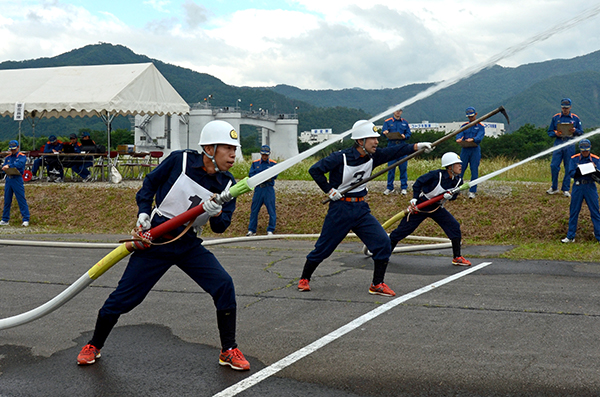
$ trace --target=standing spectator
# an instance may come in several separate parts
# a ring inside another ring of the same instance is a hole
[[[247,236],[251,236],[256,235],[257,229],[259,211],[264,203],[269,215],[269,220],[267,230],[267,235],[273,235],[276,225],[276,199],[274,187],[274,181],[278,176],[276,176],[262,183],[255,188],[252,201],[250,218]],[[249,172],[249,178],[275,165],[276,161],[270,159],[270,147],[267,145],[262,145],[260,152],[261,158],[256,160],[251,164]]]
[[[573,155],[569,166],[569,178],[574,178],[572,197],[570,203],[570,211],[568,231],[567,236],[561,240],[564,244],[574,242],[577,229],[579,215],[584,199],[590,212],[595,237],[600,243],[600,213],[597,189],[592,175],[596,176],[600,167],[600,159],[597,155],[591,154],[591,142],[587,139],[582,139],[579,143],[580,154]]]
[[[307,256],[298,287],[299,291],[310,291],[309,281],[312,275],[321,262],[330,256],[351,230],[355,233],[373,254],[374,271],[369,293],[386,296],[395,296],[395,292],[384,283],[384,277],[391,252],[389,238],[381,225],[371,213],[368,203],[364,200],[367,193],[366,182],[342,195],[340,192],[370,176],[375,167],[400,156],[410,154],[420,149],[431,151],[431,144],[427,142],[410,145],[404,143],[381,149],[377,148],[379,135],[373,123],[365,120],[360,120],[354,123],[352,137],[354,144],[351,148],[335,152],[313,165],[308,171],[320,188],[327,193],[331,201],[318,239],[313,250]],[[329,172],[329,181],[325,176]]]
[[[413,185],[413,198],[411,204],[412,213],[402,219],[399,225],[390,235],[392,252],[399,241],[409,235],[427,218],[433,219],[444,231],[452,243],[453,257],[452,264],[456,266],[470,266],[471,262],[464,258],[461,254],[461,241],[462,237],[459,223],[443,205],[445,200],[455,200],[459,193],[451,194],[450,190],[462,185],[461,169],[463,163],[457,153],[449,152],[443,155],[441,161],[442,169],[431,171],[419,177]],[[419,210],[415,210],[417,205],[444,193],[444,199]]]
[[[44,162],[45,160],[48,176],[48,182],[54,182],[58,183],[63,182],[64,175],[64,171],[62,165],[58,156],[63,150],[63,143],[57,139],[55,135],[50,135],[44,149]],[[55,155],[48,155],[53,154]]]
[[[461,177],[462,179],[468,166],[470,166],[471,174],[471,181],[478,178],[479,171],[478,171],[481,158],[481,148],[479,146],[485,135],[485,127],[480,123],[477,124],[464,131],[460,132],[457,136],[456,142],[462,146],[460,157],[462,160],[462,172]],[[476,120],[477,113],[474,107],[468,107],[466,110],[466,115],[469,121],[461,126],[462,127]],[[470,199],[474,199],[476,195],[477,185],[470,187],[468,197]]]
[[[63,167],[71,168],[73,172],[77,174],[81,177],[83,182],[88,182],[92,179],[91,174],[86,165],[84,156],[76,156],[72,158],[66,158],[63,162]],[[63,153],[82,153],[82,144],[78,142],[77,134],[72,133],[69,137],[70,141],[63,145]]]
[[[547,132],[549,136],[555,138],[554,146],[560,145],[570,140],[575,136],[582,135],[583,130],[581,121],[577,115],[571,112],[572,101],[568,98],[561,99],[561,112],[553,116]],[[565,174],[562,182],[561,191],[565,197],[570,197],[570,183],[569,168],[572,156],[575,155],[575,145],[573,144],[556,151],[552,154],[551,165],[550,164],[552,183],[550,190],[549,188],[546,193],[552,195],[560,192],[558,189],[558,180],[560,169],[561,161],[564,165]]]
[[[145,230],[155,227],[197,205],[203,203],[204,212],[193,223],[195,230],[187,230],[184,225],[172,231],[171,237],[156,239],[155,243],[170,243],[155,245],[133,252],[121,280],[100,309],[92,338],[82,349],[77,358],[78,365],[94,364],[106,340],[121,315],[130,311],[140,304],[154,286],[171,266],[176,265],[210,295],[216,308],[217,326],[221,340],[220,365],[227,365],[237,370],[249,370],[251,366],[237,347],[236,338],[236,301],[233,280],[214,255],[202,245],[202,239],[197,237],[197,230],[208,224],[215,233],[222,233],[229,227],[235,207],[235,199],[221,205],[210,199],[215,194],[223,191],[236,180],[228,171],[235,161],[236,150],[239,146],[237,133],[229,123],[217,119],[206,124],[202,131],[199,144],[202,153],[191,150],[174,151],[150,173],[145,178],[142,187],[135,196],[138,206],[138,227]],[[184,232],[183,236],[172,238]]]
[[[407,143],[411,135],[410,127],[407,121],[401,117],[403,110],[401,108],[394,111],[393,116],[385,120],[382,129],[382,133],[388,138],[388,147]],[[405,162],[396,167],[399,169],[401,188],[401,194],[406,196],[408,187],[407,176],[407,162]],[[392,168],[388,173],[387,186],[384,195],[388,195],[394,192],[394,183],[396,168]],[[401,156],[387,163],[389,166],[405,157],[406,156]]]
[[[4,194],[4,206],[2,218],[0,222],[0,226],[4,226],[9,225],[10,213],[12,202],[13,193],[17,200],[22,218],[22,226],[25,227],[29,226],[30,215],[28,206],[25,195],[24,182],[22,177],[28,157],[23,153],[19,151],[19,143],[15,140],[9,141],[9,149],[10,153],[4,160],[2,170],[7,173],[5,181]],[[12,174],[8,169],[19,171]]]

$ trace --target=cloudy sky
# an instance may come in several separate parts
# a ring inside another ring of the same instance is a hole
[[[46,1],[0,0],[0,61],[51,57],[90,44],[102,42],[124,45],[136,53],[212,75],[233,86],[267,86],[287,84],[306,89],[391,88],[413,83],[440,81],[454,76],[527,39],[569,20],[600,4],[586,0],[556,1],[526,0],[521,1],[507,0],[403,0],[342,1],[334,0],[261,0],[236,1],[230,0],[50,0]],[[600,50],[600,24],[597,15],[499,62],[507,67],[559,58],[570,58]]]

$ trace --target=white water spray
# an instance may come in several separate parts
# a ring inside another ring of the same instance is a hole
[[[371,118],[369,121],[374,122],[392,113],[399,108],[404,108],[418,101],[426,98],[443,89],[451,86],[462,80],[467,78],[480,71],[493,65],[506,58],[524,50],[533,44],[543,41],[555,35],[571,28],[577,24],[596,16],[600,13],[600,4],[584,11],[568,21],[558,24],[537,35],[533,36],[514,46],[508,48],[493,56],[486,61],[480,64],[467,69],[452,78],[443,81],[394,106],[393,106]],[[333,140],[325,141],[252,177],[248,179],[248,186],[252,189],[258,185],[272,178],[287,169],[334,143],[344,138],[352,133],[354,129],[350,129],[339,135],[339,139]]]

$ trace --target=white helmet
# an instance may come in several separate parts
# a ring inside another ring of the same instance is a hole
[[[462,163],[462,161],[459,156],[456,153],[452,152],[447,152],[442,156],[441,160],[441,164],[444,168],[452,165],[458,163]]]
[[[373,123],[366,120],[360,120],[355,122],[353,126],[354,131],[352,132],[351,139],[355,140],[369,138],[374,137],[378,137],[381,135],[377,131],[376,127]]]
[[[238,140],[238,134],[232,125],[225,121],[221,120],[214,120],[206,124],[202,130],[199,144],[201,147],[205,145],[211,145],[224,144],[239,147],[241,146]]]

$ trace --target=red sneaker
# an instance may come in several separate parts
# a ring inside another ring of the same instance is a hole
[[[456,266],[470,266],[473,264],[468,260],[463,257],[464,256],[460,256],[458,257],[453,259],[452,264]]]
[[[250,364],[245,358],[242,353],[238,348],[234,348],[220,353],[219,360],[219,365],[228,365],[232,368],[236,370],[250,370]]]
[[[387,296],[394,296],[396,295],[394,291],[389,288],[385,283],[381,283],[377,285],[374,285],[372,283],[369,289],[369,293],[372,294]]]
[[[298,290],[301,291],[310,291],[311,289],[309,285],[309,280],[307,279],[300,279],[298,286]]]
[[[100,351],[101,350],[90,344],[86,344],[82,349],[77,358],[77,365],[89,365],[95,363],[96,359],[101,357]]]

